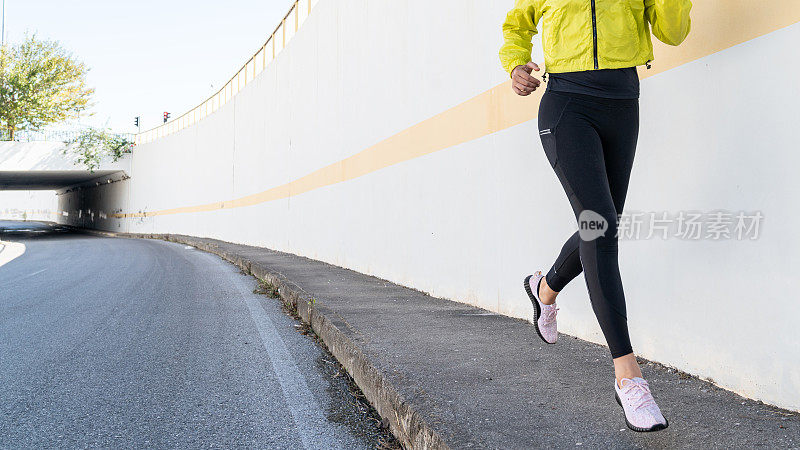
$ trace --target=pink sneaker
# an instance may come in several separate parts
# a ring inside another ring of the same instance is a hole
[[[662,430],[668,427],[668,422],[661,412],[654,400],[648,384],[643,378],[637,377],[632,379],[622,378],[621,383],[621,388],[615,380],[616,399],[624,411],[627,426],[634,431],[642,432]]]
[[[555,303],[551,305],[545,305],[539,299],[538,289],[540,281],[543,277],[541,271],[537,271],[534,275],[530,275],[524,279],[524,287],[533,305],[534,309],[533,323],[538,334],[547,344],[555,344],[558,337],[556,316],[558,309]]]

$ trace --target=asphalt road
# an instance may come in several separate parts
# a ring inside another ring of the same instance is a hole
[[[253,292],[257,282],[217,257],[183,245],[158,241],[92,237],[42,224],[0,221],[0,240],[25,244],[25,253],[0,268],[0,447],[157,447],[344,448],[374,448],[387,438],[375,425],[375,416],[355,401],[345,377],[340,374],[334,361],[314,340],[298,332],[297,322],[283,312],[278,301]]]

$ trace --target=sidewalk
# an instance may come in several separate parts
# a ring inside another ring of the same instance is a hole
[[[443,300],[369,276],[313,260],[266,249],[184,236],[129,236],[160,238],[191,245],[218,255],[279,288],[283,300],[296,303],[297,309],[351,374],[381,415],[390,422],[394,433],[406,446],[444,448],[618,447],[625,448],[744,448],[759,447],[800,448],[800,415],[752,401],[657,364],[649,363],[642,368],[670,425],[668,429],[653,433],[637,433],[626,429],[621,409],[614,400],[613,374],[606,348],[562,334],[557,345],[545,346],[528,323],[458,303]]]

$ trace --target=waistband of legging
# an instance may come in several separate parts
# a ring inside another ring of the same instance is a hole
[[[555,91],[548,88],[545,93],[550,94],[572,98],[574,100],[588,102],[596,104],[612,106],[628,106],[637,105],[640,99],[636,98],[613,98],[603,97],[581,93],[577,93],[565,91]]]

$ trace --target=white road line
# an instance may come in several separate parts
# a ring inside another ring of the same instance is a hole
[[[328,444],[339,442],[335,438],[335,430],[321,412],[319,405],[307,386],[304,378],[298,369],[284,342],[278,333],[271,319],[254,295],[242,288],[242,280],[233,279],[233,283],[240,292],[249,310],[282,389],[288,408],[292,415],[305,449],[323,448]]]
[[[39,274],[47,270],[48,269],[43,269],[21,277],[16,278],[10,281],[16,282],[18,282],[22,281]]]
[[[43,269],[36,272],[30,274],[22,278],[28,278],[39,274],[47,270],[48,269]]]

